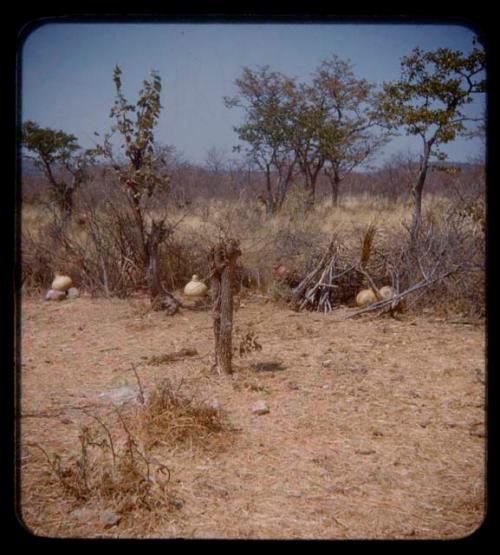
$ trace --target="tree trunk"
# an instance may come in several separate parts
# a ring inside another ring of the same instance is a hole
[[[232,373],[232,338],[233,316],[233,292],[232,287],[236,260],[241,254],[236,241],[222,242],[211,250],[209,258],[211,273],[211,286],[212,310],[214,325],[215,351],[215,367],[219,372]]]
[[[309,194],[307,202],[307,208],[308,210],[313,208],[315,203],[315,197],[317,181],[321,170],[323,168],[324,162],[319,162],[312,172],[308,167],[306,170],[306,183],[309,189]]]
[[[312,210],[314,206],[315,202],[315,183],[311,177],[310,176],[306,176],[306,186],[308,190],[308,195],[306,203],[306,209],[308,210]]]
[[[410,232],[411,238],[411,243],[416,244],[421,223],[422,201],[423,191],[427,173],[429,160],[434,139],[432,138],[425,143],[424,153],[417,181],[412,188],[411,192],[413,203],[413,211],[411,228]]]
[[[413,208],[411,228],[411,238],[413,242],[415,242],[420,228],[421,220],[421,208],[422,200],[423,184],[425,180],[425,175],[421,174],[418,179],[417,183],[412,189],[412,196]]]
[[[73,190],[66,188],[62,190],[59,199],[59,206],[61,213],[62,218],[64,225],[71,221],[72,216],[73,212]]]
[[[336,208],[338,205],[338,201],[340,180],[339,176],[335,173],[333,176],[329,176],[330,178],[331,187],[331,191],[332,207]]]
[[[275,199],[273,195],[270,166],[266,166],[266,190],[267,194],[266,203],[266,213],[269,215],[273,215],[276,210],[276,206]]]
[[[162,304],[161,299],[162,293],[162,289],[160,280],[159,263],[159,251],[160,245],[165,236],[165,228],[162,221],[155,221],[153,220],[151,229],[146,242],[148,262],[147,267],[147,278],[150,295],[150,300],[153,310],[162,310]]]
[[[295,161],[288,165],[284,178],[282,176],[280,171],[279,183],[277,195],[276,212],[278,212],[282,207],[284,203],[292,180],[293,174],[295,167]]]

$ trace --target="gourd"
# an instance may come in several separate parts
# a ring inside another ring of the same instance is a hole
[[[380,296],[385,300],[391,299],[395,294],[395,290],[390,286],[383,286],[379,291]]]
[[[356,302],[357,306],[361,307],[367,305],[369,305],[377,301],[377,297],[372,289],[364,289],[359,292],[356,297]]]
[[[184,291],[184,295],[188,297],[202,297],[207,295],[208,291],[208,287],[201,281],[199,277],[195,273],[192,277],[191,281],[185,286]]]
[[[65,292],[72,287],[72,279],[68,276],[63,275],[56,273],[55,278],[52,283],[51,289],[56,291],[60,291]]]

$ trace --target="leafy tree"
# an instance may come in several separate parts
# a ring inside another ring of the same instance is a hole
[[[328,105],[327,100],[320,91],[313,86],[302,83],[294,87],[290,130],[291,144],[305,182],[304,186],[308,193],[308,207],[314,206],[317,182],[321,171],[326,163],[325,155],[322,147],[325,127],[328,114]]]
[[[323,111],[324,115],[319,127],[319,148],[325,161],[324,172],[328,177],[331,185],[332,205],[336,206],[338,202],[339,187],[342,180],[357,167],[369,160],[376,150],[387,142],[388,136],[387,131],[374,133],[374,128],[380,124],[378,116],[374,109],[375,103],[374,87],[365,80],[356,78],[350,63],[341,60],[335,55],[328,59],[324,60],[313,75],[313,88],[317,95],[325,104]]]
[[[446,159],[446,155],[438,148],[460,136],[468,136],[467,122],[478,121],[466,114],[466,108],[473,100],[473,94],[485,92],[485,80],[483,71],[485,67],[485,53],[476,43],[469,56],[458,50],[443,48],[426,52],[418,47],[413,50],[411,54],[403,58],[401,64],[401,76],[398,81],[385,83],[383,92],[380,98],[380,111],[392,127],[403,127],[408,135],[419,136],[422,140],[423,150],[417,179],[412,187],[413,211],[411,230],[412,239],[416,240],[421,220],[422,195],[430,160],[433,156],[440,160]]]
[[[143,80],[143,87],[139,92],[139,97],[135,105],[128,102],[122,91],[121,70],[117,64],[112,75],[116,90],[114,105],[111,109],[110,116],[115,122],[111,129],[112,133],[105,136],[103,144],[96,147],[95,153],[101,155],[110,162],[127,196],[141,240],[143,264],[146,270],[146,278],[149,284],[151,301],[154,308],[159,307],[159,301],[162,290],[159,279],[159,248],[168,236],[171,230],[166,221],[166,216],[148,218],[147,213],[156,192],[165,191],[169,185],[169,178],[161,161],[161,149],[155,148],[154,137],[154,129],[158,122],[162,106],[160,102],[161,79],[157,72],[151,71],[151,80]],[[114,153],[112,136],[117,133],[123,155],[119,159]]]
[[[70,220],[73,213],[74,195],[80,186],[88,177],[88,166],[91,159],[88,151],[83,151],[77,142],[77,138],[60,130],[54,130],[50,128],[41,128],[36,122],[27,121],[22,124],[21,135],[21,143],[28,153],[26,157],[34,161],[35,166],[42,170],[48,181],[52,198],[61,213],[62,221],[66,222]]]
[[[245,114],[245,123],[234,128],[240,140],[248,144],[246,151],[248,158],[265,174],[266,192],[266,209],[269,214],[275,214],[282,206],[296,169],[297,160],[290,141],[292,108],[294,88],[294,81],[278,72],[270,70],[269,66],[263,66],[254,71],[245,67],[242,75],[235,82],[239,90],[235,96],[224,98],[226,108],[241,107]]]

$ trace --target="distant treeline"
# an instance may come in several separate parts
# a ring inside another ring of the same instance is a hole
[[[170,169],[171,181],[168,196],[163,201],[181,206],[188,204],[196,199],[213,198],[233,200],[241,198],[259,202],[265,191],[265,175],[260,171],[245,166],[244,162],[227,161],[214,168],[180,161],[172,163]],[[412,182],[418,169],[418,161],[399,154],[394,156],[386,162],[382,168],[365,171],[355,171],[346,177],[341,196],[352,196],[365,195],[384,198],[388,200],[405,200],[409,193]],[[471,195],[483,194],[484,190],[484,165],[477,163],[436,162],[431,167],[426,186],[429,193],[446,195],[453,194],[457,187]],[[22,201],[28,203],[36,203],[42,201],[48,195],[48,182],[30,160],[22,159]],[[98,164],[92,170],[92,177],[82,190],[98,203],[114,191],[117,184],[112,170],[104,164]],[[326,176],[320,176],[318,182],[318,201],[328,197],[330,193],[330,185]],[[294,184],[295,191],[300,192],[302,185],[299,178]]]

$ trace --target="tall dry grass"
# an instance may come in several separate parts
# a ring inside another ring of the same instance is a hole
[[[300,193],[291,193],[279,215],[269,217],[257,202],[242,198],[231,201],[213,199],[192,203],[189,207],[169,209],[168,217],[175,230],[162,248],[160,275],[164,287],[170,291],[180,289],[195,273],[209,280],[208,252],[221,234],[239,238],[242,251],[241,264],[254,271],[262,290],[286,299],[287,293],[278,287],[272,270],[279,264],[289,265],[302,275],[309,270],[334,237],[346,249],[353,260],[359,255],[363,236],[369,225],[377,228],[375,246],[388,253],[400,250],[408,240],[408,230],[411,219],[411,205],[403,200],[395,201],[367,195],[343,196],[340,206],[332,207],[328,198],[317,203],[313,210],[305,211]],[[128,295],[146,287],[144,271],[134,245],[136,241],[132,220],[120,206],[115,204],[112,211],[104,205],[89,211],[81,211],[64,231],[56,229],[50,215],[43,206],[26,205],[22,209],[22,272],[24,289],[27,293],[44,291],[49,287],[53,272],[57,270],[69,273],[79,287],[94,295]],[[449,257],[461,257],[460,244],[475,251],[474,261],[467,274],[435,287],[455,306],[469,312],[484,313],[484,203],[482,217],[457,205],[453,198],[437,194],[429,194],[424,197],[423,212],[426,220],[433,222],[436,233],[445,233],[444,224],[454,227],[463,240],[455,241],[449,235]],[[158,217],[161,210],[157,208],[149,217]]]

